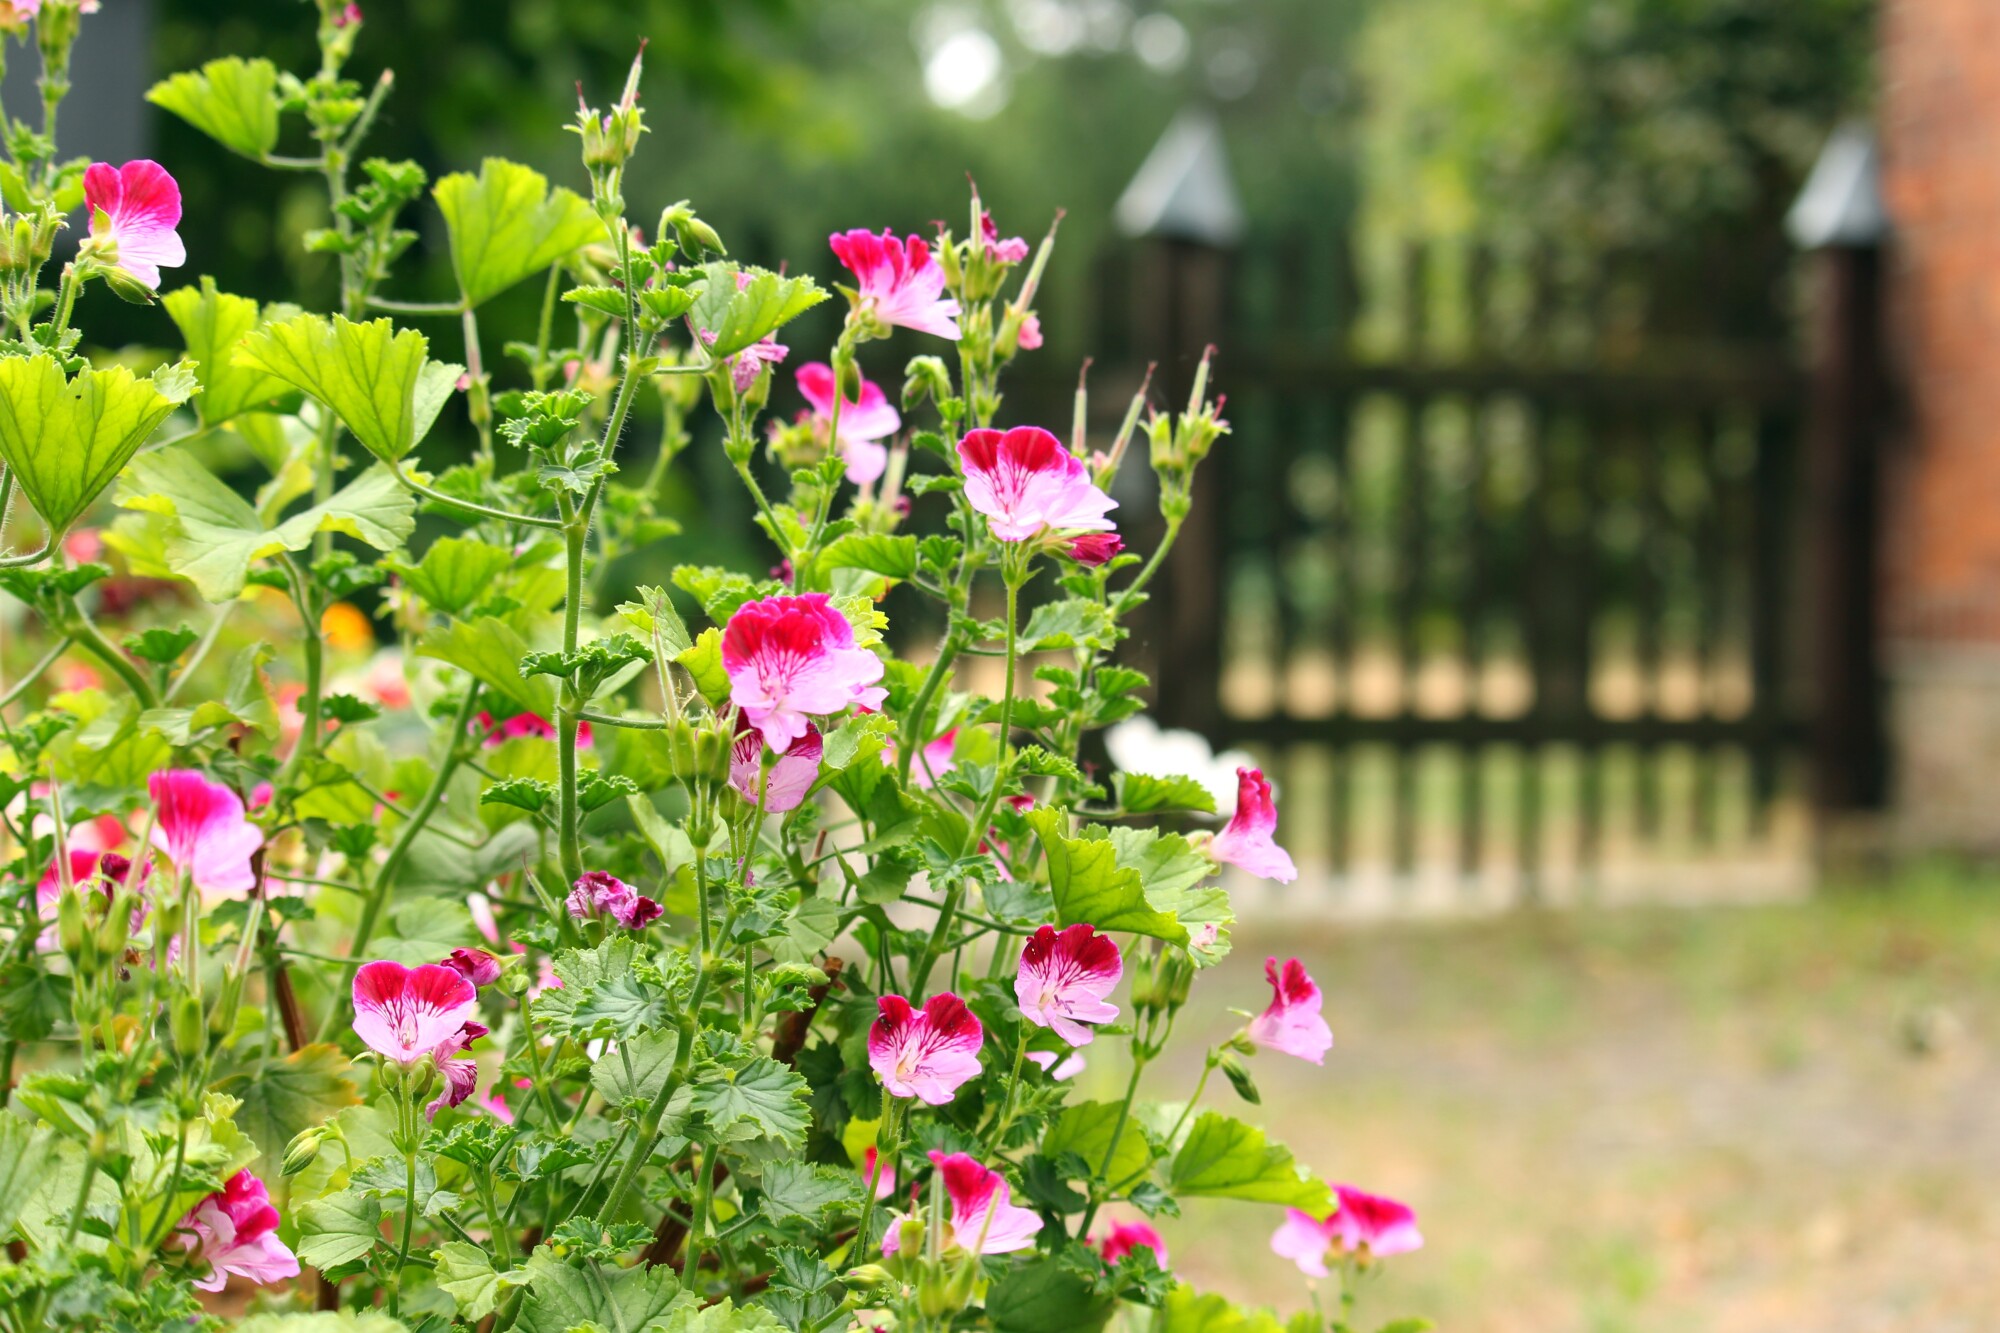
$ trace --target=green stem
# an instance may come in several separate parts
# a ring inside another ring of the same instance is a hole
[[[563,682],[556,721],[559,765],[559,822],[560,858],[566,880],[574,884],[584,873],[581,851],[577,748],[583,700],[572,678]],[[566,587],[563,652],[574,655],[579,637],[588,520],[580,513],[564,529],[566,561]]]
[[[530,1063],[533,1070],[535,1090],[548,1120],[548,1126],[552,1131],[560,1124],[561,1120],[545,1068],[532,1015],[532,1002],[524,992],[521,999],[523,1024]]]
[[[145,710],[157,707],[157,695],[152,685],[129,657],[107,639],[101,630],[82,608],[71,601],[69,623],[64,629],[77,645],[96,657],[120,677]]]
[[[397,1314],[404,1270],[407,1264],[414,1231],[414,1219],[416,1212],[417,1154],[414,1145],[405,1150],[406,1172],[406,1201],[396,1263],[389,1294],[388,1311],[392,1318]],[[415,1119],[412,1110],[405,1109],[406,1119]]]
[[[662,1132],[662,1118],[672,1097],[687,1077],[691,1067],[695,1037],[700,1025],[700,1012],[711,974],[706,962],[705,955],[697,961],[697,974],[681,1029],[674,1067],[653,1100],[641,1115],[633,1150],[625,1161],[599,1215],[612,1219],[644,1164],[656,1147]],[[705,918],[707,905],[704,891],[701,907]]]
[[[170,704],[193,676],[218,641],[236,603],[232,601],[225,603],[217,609],[210,626],[181,670],[165,691],[162,700],[163,704]]]
[[[704,1153],[698,1147],[695,1151],[696,1192],[686,1246],[683,1267],[684,1282],[700,1294],[699,1266],[705,1251],[714,1180],[712,1153]]]
[[[1167,554],[1174,545],[1184,520],[1170,517],[1166,521],[1165,531],[1160,542],[1145,565],[1126,588],[1121,591],[1111,610],[1114,617],[1121,616],[1130,610],[1136,597],[1156,573]]]
[[[449,495],[434,489],[403,472],[399,465],[391,462],[390,467],[398,482],[415,493],[459,511],[482,518],[526,525],[551,530],[561,530],[565,525],[564,520],[554,517],[513,513]]]
[[[1100,1180],[1106,1176],[1121,1141],[1140,1079],[1147,1062],[1134,1043],[1133,1063],[1131,1072],[1104,1155],[1094,1174]],[[1093,1186],[1090,1204],[1082,1220],[1078,1235],[1086,1237],[1102,1202],[1101,1193]]]
[[[914,757],[928,741],[927,720],[930,706],[963,645],[954,630],[948,629],[941,641],[937,655],[908,714],[909,735],[898,756],[899,780],[907,787]]]
[[[877,1191],[874,1185],[885,1169],[890,1169],[900,1156],[900,1134],[899,1113],[901,1101],[885,1093],[883,1118],[878,1126],[876,1147],[877,1151],[876,1171],[874,1177],[864,1182],[864,1196],[857,1231],[855,1253],[868,1253],[871,1245],[872,1216],[875,1209]]]
[[[497,1257],[502,1267],[511,1267],[513,1260],[511,1229],[499,1208],[491,1173],[484,1171],[474,1171],[473,1175],[482,1205],[488,1217],[491,1239],[497,1250]]]
[[[475,681],[468,684],[466,697],[451,725],[446,751],[433,777],[432,783],[404,824],[376,876],[362,913],[336,995],[345,993],[379,922],[392,883],[416,838],[441,803],[450,779],[463,759],[466,734],[476,710],[480,689]],[[330,1040],[340,1027],[344,1007],[338,1002],[331,1006],[319,1033],[319,1041]]]
[[[463,301],[455,302],[413,302],[371,295],[366,302],[370,308],[395,313],[416,316],[446,316],[470,313]]]
[[[65,635],[18,681],[0,699],[0,711],[11,705],[49,669],[72,644],[72,640]]]
[[[988,1156],[1001,1142],[1012,1121],[1016,1102],[1016,1091],[1021,1081],[1029,1037],[1025,1022],[1016,1042],[1016,1050],[1010,1077],[1004,1089],[1002,1107],[994,1127],[986,1140],[986,1151]]]

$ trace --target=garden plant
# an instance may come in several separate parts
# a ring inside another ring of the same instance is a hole
[[[186,280],[174,164],[67,160],[55,140],[70,54],[95,0],[0,0],[8,57],[40,56],[42,117],[6,121],[0,179],[0,504],[8,513],[0,583],[21,606],[22,664],[0,698],[0,1089],[0,1328],[575,1331],[1414,1329],[1355,1302],[1382,1260],[1422,1244],[1408,1208],[1326,1180],[1251,1122],[1253,1056],[1321,1061],[1332,1043],[1318,987],[1297,960],[1270,959],[1271,1002],[1172,1087],[1157,1061],[1231,939],[1222,870],[1290,882],[1269,783],[1245,767],[1223,799],[1187,774],[1097,770],[1079,762],[1090,734],[1139,713],[1146,680],[1116,650],[1189,509],[1193,472],[1228,433],[1204,359],[1179,410],[1134,398],[1115,434],[1087,439],[1084,394],[1066,434],[1007,419],[1001,372],[1042,340],[1033,302],[1051,248],[1004,236],[974,195],[963,232],[845,231],[822,262],[778,272],[742,265],[688,204],[635,226],[621,189],[650,165],[638,66],[610,110],[579,107],[577,190],[499,158],[431,182],[416,164],[365,156],[394,80],[349,74],[359,8],[317,0],[318,70],[229,56],[157,84],[149,99],[237,154],[325,185],[327,222],[303,243],[338,269],[338,309],[319,311]],[[670,588],[616,584],[632,552],[671,552],[664,482],[708,431],[754,501],[761,568],[674,567]],[[1240,1310],[1177,1279],[1161,1232],[1188,1199],[1227,1198],[1306,1274],[1286,1315]],[[112,297],[160,307],[157,369],[88,355],[90,315]],[[456,300],[403,300],[397,270],[427,209],[451,255]],[[1150,466],[1164,537],[1142,558],[1118,536],[1113,477]],[[823,362],[785,345],[787,322],[831,296],[807,271],[826,272],[847,313]],[[481,310],[520,283],[540,289],[539,320],[497,346]],[[476,447],[446,466],[423,447],[444,414],[462,414]],[[1106,1057],[1123,1095],[1083,1099],[1075,1071]],[[656,442],[633,439],[639,401],[663,423]]]

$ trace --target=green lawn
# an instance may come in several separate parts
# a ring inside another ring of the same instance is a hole
[[[1363,1316],[1426,1313],[1447,1330],[1735,1331],[2000,1330],[2000,1201],[2000,886],[1926,873],[1888,890],[1832,892],[1809,904],[1753,908],[1518,915],[1498,920],[1337,931],[1318,925],[1244,932],[1235,955],[1196,992],[1200,1012],[1263,1006],[1263,954],[1297,951],[1322,984],[1337,1043],[1321,1069],[1273,1054],[1255,1060],[1266,1124],[1328,1177],[1399,1196],[1418,1208],[1429,1248],[1395,1263],[1369,1294]],[[1305,1281],[1266,1250],[1276,1210],[1215,1203],[1163,1224],[1178,1272],[1198,1285],[1291,1310],[1307,1301]],[[1182,1067],[1149,1072],[1146,1096],[1185,1096],[1199,1052],[1195,1036]],[[1218,1078],[1209,1098],[1225,1105],[1233,1096]],[[1117,1071],[1098,1067],[1086,1077],[1109,1084]]]

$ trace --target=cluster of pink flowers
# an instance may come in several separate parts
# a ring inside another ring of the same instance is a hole
[[[609,919],[628,929],[641,929],[663,914],[661,905],[608,872],[590,870],[576,881],[566,899],[566,907],[571,916],[580,921]]]
[[[412,969],[387,959],[364,964],[356,973],[351,994],[355,1012],[353,1030],[372,1051],[406,1068],[428,1056],[433,1059],[445,1083],[437,1098],[427,1105],[427,1115],[433,1118],[442,1108],[462,1104],[476,1088],[477,1063],[464,1053],[473,1041],[488,1034],[488,1029],[476,1020],[477,992],[474,984],[458,966],[425,964]]]
[[[731,686],[731,699],[772,749],[784,753],[810,729],[812,717],[837,714],[852,705],[878,709],[888,692],[876,684],[884,674],[883,662],[873,653],[857,646],[852,627],[824,593],[777,596],[746,603],[731,616],[723,634],[722,658]]]
[[[857,311],[888,328],[902,327],[956,341],[960,338],[958,301],[944,295],[946,276],[924,239],[913,235],[900,243],[887,228],[879,237],[864,229],[831,235],[828,242],[839,260],[856,278]]]
[[[232,1274],[261,1285],[300,1275],[298,1259],[276,1234],[281,1220],[263,1181],[247,1170],[240,1170],[226,1182],[224,1188],[203,1198],[179,1222],[176,1229],[180,1245],[197,1264],[205,1264],[208,1271],[193,1281],[203,1291],[220,1292]]]

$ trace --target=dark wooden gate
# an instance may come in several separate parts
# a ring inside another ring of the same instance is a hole
[[[1167,573],[1149,626],[1163,720],[1260,753],[1289,792],[1284,827],[1338,874],[1365,858],[1394,872],[1505,873],[1532,896],[1555,859],[1587,886],[1608,846],[1705,848],[1763,833],[1776,803],[1796,789],[1805,715],[1789,651],[1800,638],[1797,523],[1803,377],[1782,338],[1661,325],[1660,308],[1700,308],[1675,286],[1703,266],[1643,255],[1593,256],[1416,246],[1358,259],[1340,235],[1253,242],[1230,256],[1165,244],[1140,257],[1122,298],[1140,311],[1133,349],[1162,359],[1167,401],[1177,402],[1200,345],[1221,328],[1218,376],[1235,429],[1208,464],[1204,501]],[[1782,273],[1766,274],[1770,304],[1783,303]]]

